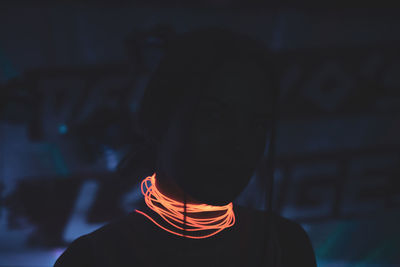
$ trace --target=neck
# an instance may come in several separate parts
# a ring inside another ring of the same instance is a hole
[[[161,172],[157,172],[156,180],[156,184],[155,185],[160,192],[164,195],[177,201],[184,203],[186,196],[186,203],[189,204],[204,204],[199,201],[196,200],[189,195],[185,193],[181,187],[176,183],[174,179],[168,176]]]
[[[185,199],[185,193],[181,187],[174,181],[174,179],[169,177],[162,173],[157,173],[156,178],[156,183],[155,185],[159,191],[165,196],[173,199],[179,202],[184,203]],[[202,212],[190,215],[193,217],[200,218],[210,218],[224,214],[224,211],[213,211],[211,212]],[[190,195],[186,194],[186,204],[205,204],[191,197]]]
[[[155,174],[146,178],[142,182],[142,191],[145,197],[145,201],[148,207],[157,213],[163,218],[165,222],[172,226],[172,230],[167,228],[158,223],[158,222],[142,211],[137,210],[135,211],[145,216],[155,224],[166,231],[176,235],[196,239],[200,239],[212,236],[229,227],[233,226],[235,222],[235,217],[231,203],[225,206],[214,206],[202,204],[189,204],[185,201],[184,210],[181,202],[163,194],[156,185],[157,181]],[[191,233],[186,233],[186,229],[191,232],[197,232],[197,234]],[[186,217],[186,205],[188,209],[188,213]]]

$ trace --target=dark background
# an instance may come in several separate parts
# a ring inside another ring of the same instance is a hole
[[[281,97],[277,146],[278,156],[274,206],[281,215],[301,223],[310,236],[317,258],[318,266],[394,266],[400,263],[399,249],[400,197],[400,24],[399,9],[294,9],[279,6],[275,3],[238,8],[238,1],[218,1],[215,8],[195,7],[181,2],[174,7],[158,4],[131,4],[126,1],[121,5],[13,4],[9,2],[0,7],[0,187],[1,197],[0,230],[0,266],[51,266],[69,242],[117,217],[132,211],[142,198],[137,184],[143,177],[120,178],[115,172],[117,163],[128,149],[137,145],[132,121],[149,75],[162,54],[164,41],[175,32],[179,33],[205,26],[221,26],[248,34],[264,42],[276,58]],[[236,202],[263,210],[264,188],[256,176]]]

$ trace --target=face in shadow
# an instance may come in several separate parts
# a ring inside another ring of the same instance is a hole
[[[159,159],[158,170],[166,176],[171,177],[190,197],[199,202],[215,205],[224,205],[234,200],[245,187],[253,174],[263,154],[271,120],[271,86],[264,69],[249,59],[234,59],[224,62],[209,82],[189,91],[194,93],[187,94],[180,103],[162,140],[159,151]]]

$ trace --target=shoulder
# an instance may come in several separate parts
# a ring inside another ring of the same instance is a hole
[[[300,224],[298,223],[279,216],[277,219],[278,222],[277,225],[278,241],[279,240],[278,244],[281,248],[282,261],[284,266],[294,266],[301,263],[301,266],[317,266],[313,247],[311,242],[306,232]]]
[[[57,260],[54,266],[55,267],[75,266],[80,267],[99,266],[97,262],[104,262],[109,260],[108,257],[113,257],[117,258],[121,254],[134,247],[135,242],[138,237],[137,222],[136,222],[139,218],[134,214],[130,214],[113,221],[88,234],[83,235],[73,241],[64,252]]]
[[[251,224],[259,228],[264,228],[269,226],[267,225],[272,225],[277,232],[283,237],[291,236],[292,238],[297,237],[301,239],[308,238],[308,237],[302,226],[298,223],[292,220],[285,218],[281,216],[276,213],[267,213],[261,210],[252,209],[240,206],[235,206],[235,212],[239,220],[240,220],[245,224]]]
[[[272,217],[274,221],[274,225],[276,229],[282,237],[290,238],[292,241],[297,240],[305,241],[309,241],[308,235],[307,234],[302,226],[298,223],[292,220],[283,217],[277,214],[272,214],[271,218]]]
[[[268,221],[272,220],[273,225],[280,231],[288,231],[293,234],[300,233],[305,233],[303,229],[299,223],[283,217],[274,212],[272,213],[267,213],[264,211],[245,207],[237,205],[235,205],[235,214],[239,220],[246,224],[250,223],[259,227],[264,227]]]
[[[270,237],[274,253],[280,255],[283,266],[316,266],[314,251],[310,240],[306,232],[300,224],[292,220],[283,217],[275,213],[267,213],[263,211],[239,207],[237,208],[238,214],[238,218],[242,218],[246,223],[246,224],[251,223],[255,235],[258,233],[264,233],[262,238]]]
[[[92,256],[91,245],[91,241],[89,235],[84,235],[74,240],[57,260],[54,265],[54,267],[65,267],[69,266],[86,267],[92,266],[91,261]]]

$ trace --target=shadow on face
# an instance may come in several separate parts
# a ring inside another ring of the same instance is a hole
[[[204,203],[216,205],[226,204],[234,200],[245,187],[253,174],[263,154],[271,119],[271,86],[264,69],[251,60],[244,58],[225,61],[209,82],[200,86],[186,95],[180,103],[162,141],[159,155],[160,169],[170,177],[174,177],[177,183],[193,198]]]

